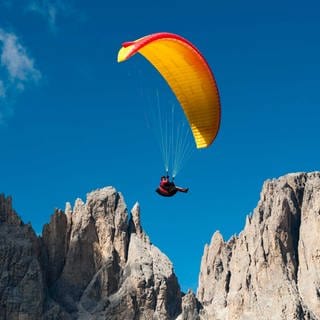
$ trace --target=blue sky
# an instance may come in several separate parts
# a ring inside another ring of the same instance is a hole
[[[320,33],[319,4],[315,1],[273,1],[266,2],[248,1],[162,1],[158,4],[146,1],[126,1],[112,5],[105,1],[6,0],[0,2],[0,103],[1,167],[0,192],[13,196],[14,206],[25,222],[31,222],[37,233],[41,233],[43,224],[48,222],[55,207],[63,209],[67,201],[73,203],[78,196],[84,200],[87,192],[111,185],[122,193],[130,210],[136,201],[140,203],[143,226],[153,242],[171,259],[183,290],[190,288],[196,290],[203,248],[216,230],[220,230],[226,240],[243,229],[246,215],[252,212],[257,203],[263,182],[290,172],[319,170],[319,115]],[[160,31],[177,33],[194,43],[205,56],[215,75],[221,96],[222,118],[220,132],[210,149],[195,151],[178,176],[177,183],[190,188],[190,192],[170,199],[160,198],[154,191],[163,172],[161,157],[146,123],[146,111],[157,89],[163,107],[172,102],[173,96],[160,77],[142,57],[135,56],[125,63],[117,64],[116,57],[122,42]]]

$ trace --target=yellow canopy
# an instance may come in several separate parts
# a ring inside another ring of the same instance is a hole
[[[182,107],[190,125],[195,141],[197,148],[204,148],[209,146],[215,138],[218,132],[220,124],[220,113],[221,115],[219,93],[214,76],[207,62],[200,52],[187,40],[177,35],[169,33],[158,33],[149,35],[134,41],[124,43],[118,53],[118,63],[126,60],[138,52],[144,56],[160,73],[167,82],[173,91]]]

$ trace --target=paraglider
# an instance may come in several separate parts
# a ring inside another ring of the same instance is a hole
[[[156,192],[160,195],[167,197],[170,197],[174,195],[178,192],[180,192],[187,193],[189,189],[187,188],[183,188],[176,186],[174,182],[170,180],[169,176],[162,176],[160,182],[159,186],[156,190]]]
[[[192,43],[180,36],[172,33],[161,32],[145,36],[134,41],[124,42],[118,53],[118,62],[125,61],[137,53],[139,53],[147,59],[159,72],[166,81],[180,103],[193,135],[194,141],[197,149],[210,147],[218,132],[220,124],[220,102],[218,88],[213,74],[207,62],[204,57],[200,52]],[[169,171],[166,164],[166,172]]]

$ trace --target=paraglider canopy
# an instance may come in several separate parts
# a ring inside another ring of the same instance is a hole
[[[185,113],[192,131],[197,148],[205,148],[211,145],[215,138],[218,132],[220,124],[220,102],[218,90],[214,76],[208,64],[203,56],[197,48],[187,40],[178,35],[170,33],[163,32],[149,35],[136,40],[123,43],[121,48],[118,53],[118,62],[125,61],[138,52],[144,56],[160,73],[167,82],[176,96]]]

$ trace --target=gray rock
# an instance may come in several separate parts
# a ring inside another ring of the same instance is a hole
[[[78,198],[73,207],[67,202],[65,212],[56,209],[48,224],[44,226],[42,236],[37,238],[31,226],[24,224],[12,208],[11,198],[0,195],[0,319],[67,320],[79,319],[138,320],[190,320],[311,319],[320,319],[320,172],[290,174],[283,177],[265,182],[258,205],[251,216],[247,217],[244,230],[226,242],[218,231],[212,236],[210,244],[205,246],[201,267],[197,295],[189,291],[186,295],[182,294],[170,260],[151,242],[141,225],[140,207],[137,202],[129,215],[122,195],[111,186],[89,193],[85,202]]]
[[[202,308],[201,304],[200,304],[195,295],[190,289],[187,294],[183,296],[182,301],[182,311],[180,315],[178,316],[176,320],[199,320],[201,319],[199,313],[201,312]]]
[[[310,174],[304,189],[303,199],[301,207],[301,225],[297,235],[299,239],[298,244],[298,261],[299,265],[298,272],[298,286],[300,295],[304,305],[315,315],[320,319],[320,174]]]
[[[2,194],[0,197],[0,259],[0,318],[13,320],[18,319],[29,320],[34,320],[41,319],[45,300],[45,285],[42,276],[41,267],[39,259],[41,252],[39,242],[30,225],[24,225],[12,208],[11,203],[11,198],[5,198]]]
[[[45,271],[48,285],[50,286],[55,283],[62,271],[65,263],[66,258],[66,254],[68,250],[68,242],[70,226],[70,222],[68,225],[67,216],[60,210],[56,210],[54,214],[51,217],[50,223],[44,226],[42,234],[42,241],[45,251],[46,255],[45,264]]]
[[[87,194],[87,202],[77,199],[73,208],[67,203],[65,215],[62,211],[57,210],[43,232],[43,245],[47,254],[47,280],[51,296],[73,319],[174,319],[181,311],[181,295],[179,286],[170,261],[160,250],[153,245],[141,227],[140,218],[140,209],[138,203],[133,207],[129,221],[126,206],[122,195],[110,186]]]
[[[213,237],[210,245],[205,247],[204,254],[202,259],[197,296],[204,307],[201,317],[211,319],[320,319],[320,297],[319,293],[320,261],[319,257],[320,239],[320,173],[296,173],[265,182],[258,205],[252,216],[248,217],[244,230],[241,234],[225,243],[220,234],[216,233]]]

